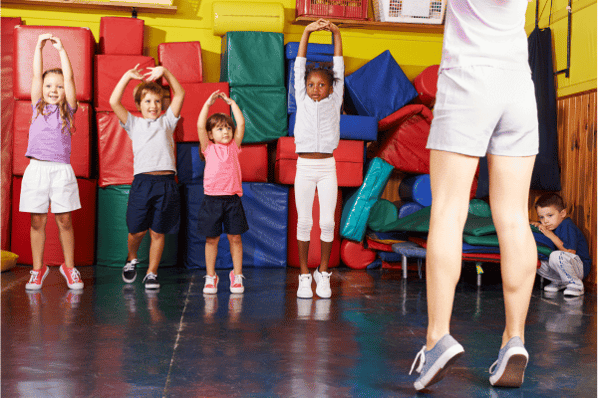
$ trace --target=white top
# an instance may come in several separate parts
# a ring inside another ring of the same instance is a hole
[[[169,107],[166,112],[155,120],[146,119],[132,115],[129,111],[126,123],[120,123],[132,140],[134,159],[134,175],[142,173],[157,171],[170,170],[176,172],[176,166],[174,150],[174,140],[173,133],[179,118],[175,117],[170,107]]]
[[[340,79],[333,85],[333,92],[326,98],[317,102],[311,99],[306,93],[305,78],[306,57],[296,57],[294,70],[295,76],[295,96],[297,107],[297,112],[294,130],[296,153],[311,153],[315,152],[326,153],[332,153],[338,145],[340,137],[340,112],[343,99],[344,81],[344,64],[342,56],[333,56],[333,71],[335,78]]]
[[[527,36],[524,29],[528,0],[448,0],[443,43],[442,61],[439,68],[444,69],[476,65],[493,66],[498,68],[530,71],[528,60],[528,49]]]

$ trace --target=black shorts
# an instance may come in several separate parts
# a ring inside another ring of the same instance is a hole
[[[178,232],[180,224],[180,195],[178,187],[173,174],[165,175],[137,174],[134,178],[130,191],[126,216],[126,220],[129,233],[136,233],[145,231],[151,228],[155,232],[165,234],[173,234]]]
[[[215,237],[220,236],[223,232],[230,235],[240,235],[248,230],[248,226],[241,198],[237,195],[213,196],[205,195],[203,202],[200,207],[198,218],[198,228],[199,234],[209,237]]]

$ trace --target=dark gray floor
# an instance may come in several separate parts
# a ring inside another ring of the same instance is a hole
[[[245,295],[230,295],[226,271],[219,271],[221,281],[219,295],[206,297],[202,293],[204,272],[173,268],[160,270],[161,288],[158,294],[146,294],[139,280],[128,288],[121,281],[120,268],[80,267],[86,287],[81,294],[69,291],[57,269],[53,268],[40,293],[27,293],[24,288],[30,267],[20,266],[2,274],[1,392],[3,397],[410,397],[415,396],[454,397],[596,397],[597,379],[596,352],[596,293],[590,292],[578,299],[565,300],[561,293],[548,298],[537,285],[533,293],[525,340],[531,358],[523,386],[515,390],[490,387],[488,369],[498,354],[504,316],[500,278],[489,265],[481,287],[477,289],[474,270],[465,270],[457,289],[451,333],[467,350],[444,379],[425,393],[416,394],[412,386],[415,376],[407,375],[415,356],[425,341],[426,311],[425,283],[412,273],[405,284],[399,270],[358,271],[338,268],[332,276],[333,299],[297,300],[297,269],[245,269]]]

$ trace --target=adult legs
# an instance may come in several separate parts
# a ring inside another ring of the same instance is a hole
[[[445,151],[431,150],[430,159],[430,171],[432,195],[433,199],[432,203],[430,225],[426,258],[426,275],[428,318],[428,325],[426,347],[429,351],[450,329],[450,322],[456,285],[460,277],[462,252],[462,233],[467,217],[472,182],[480,158]]]
[[[529,224],[528,202],[531,178],[535,156],[523,157],[513,157],[493,155],[488,155],[490,200],[493,219],[498,235],[501,255],[501,272],[505,305],[506,324],[502,339],[501,348],[513,337],[519,336],[524,343],[524,329],[532,290],[535,278],[537,259],[537,250]]]

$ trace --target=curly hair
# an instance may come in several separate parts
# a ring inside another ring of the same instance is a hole
[[[231,127],[233,132],[233,138],[236,131],[236,127],[232,118],[232,117],[223,113],[215,113],[208,118],[206,122],[206,131],[209,132],[214,128],[220,125],[227,125]]]
[[[69,133],[71,136],[75,130],[74,121],[73,115],[69,111],[68,103],[65,98],[58,106],[59,112],[62,124],[61,132],[64,134]],[[35,107],[36,111],[31,120],[32,123],[39,115],[45,116],[49,115],[44,112],[47,104],[42,95],[42,98],[38,102]],[[59,68],[53,68],[45,71],[42,76],[42,82],[48,74],[57,74],[63,77],[63,71]]]
[[[307,81],[310,75],[314,73],[322,73],[325,77],[329,84],[332,86],[341,79],[334,76],[334,72],[332,68],[332,64],[328,62],[322,62],[320,63],[313,63],[307,64],[306,68],[305,77],[304,76],[306,85]]]

